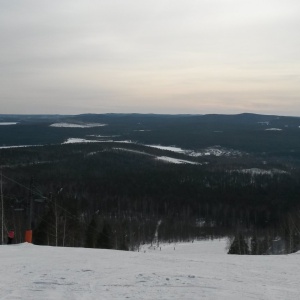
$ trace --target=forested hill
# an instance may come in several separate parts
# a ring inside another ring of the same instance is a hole
[[[240,250],[244,239],[251,240],[251,250],[242,250],[247,253],[264,254],[272,248],[274,241],[281,241],[283,246],[277,252],[295,252],[300,246],[300,202],[300,118],[248,114],[234,115],[193,115],[88,114],[73,116],[34,116],[0,115],[0,164],[3,176],[4,211],[6,228],[13,227],[16,231],[16,241],[23,241],[25,228],[31,223],[35,243],[40,244],[125,249],[137,249],[144,242],[189,240],[207,237],[235,236]],[[29,215],[33,219],[28,223]]]
[[[0,146],[60,144],[70,138],[92,139],[103,137],[116,141],[127,140],[142,144],[171,145],[186,149],[197,150],[208,147],[216,146],[253,153],[268,153],[272,155],[299,157],[300,151],[300,118],[250,114],[228,115],[185,115],[121,114],[86,114],[71,116],[49,115],[0,115],[0,124],[11,123],[16,125],[6,126],[0,126]],[[106,125],[97,127],[54,127],[49,125],[64,123],[81,125],[93,123]]]

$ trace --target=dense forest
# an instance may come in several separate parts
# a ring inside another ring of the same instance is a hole
[[[18,123],[10,126],[0,126],[0,161],[2,176],[4,231],[15,229],[15,242],[24,242],[24,232],[28,229],[33,229],[33,243],[43,245],[102,248],[126,250],[139,250],[140,244],[151,243],[157,247],[160,242],[192,241],[196,239],[229,237],[232,242],[228,253],[251,254],[274,254],[296,252],[300,245],[300,170],[299,166],[300,150],[300,118],[251,115],[223,116],[92,115],[74,116],[21,117],[1,115],[1,121]],[[80,125],[102,123],[106,126],[85,128],[51,127],[54,122],[65,122]],[[77,143],[63,143],[71,138],[84,139]],[[35,145],[26,147],[15,147],[21,145]]]

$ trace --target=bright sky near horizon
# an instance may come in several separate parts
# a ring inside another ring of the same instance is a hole
[[[63,114],[120,112],[160,113],[234,113],[249,112],[300,116],[300,0],[151,0],[54,0],[50,1],[36,0],[0,0],[0,113],[59,113]]]

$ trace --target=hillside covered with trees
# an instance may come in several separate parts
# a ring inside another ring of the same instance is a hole
[[[300,118],[252,115],[245,114],[233,116],[208,115],[204,116],[122,115],[37,116],[11,116],[1,115],[1,122],[11,124],[0,126],[0,162],[2,173],[3,210],[5,231],[12,227],[16,233],[15,242],[23,242],[25,229],[32,228],[34,244],[130,250],[138,250],[143,243],[152,243],[157,245],[161,242],[191,241],[195,239],[227,237],[232,239],[231,253],[250,254],[286,253],[298,251],[300,243],[300,170],[299,166],[300,150]]]

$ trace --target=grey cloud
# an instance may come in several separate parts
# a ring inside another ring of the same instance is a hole
[[[174,110],[170,97],[175,97],[179,112],[180,107],[192,111],[213,108],[214,102],[217,111],[220,107],[234,110],[238,107],[249,109],[251,103],[248,97],[242,96],[239,103],[229,99],[236,99],[239,89],[248,91],[256,101],[272,103],[272,96],[277,104],[276,95],[288,92],[289,96],[284,101],[287,108],[296,103],[290,99],[299,99],[300,38],[298,33],[300,26],[300,5],[298,1],[290,0],[241,1],[237,0],[160,0],[146,1],[126,0],[87,0],[83,1],[71,0],[50,1],[32,0],[25,1],[15,0],[8,1],[0,0],[0,101],[13,112],[17,108],[30,107],[31,99],[39,99],[39,110],[51,99],[53,107],[62,102],[70,105],[70,110],[91,109],[98,109],[101,103],[107,110],[120,108],[120,111],[146,110],[170,112]],[[195,106],[196,96],[200,98],[203,93],[207,94],[207,102],[200,101]],[[268,98],[263,95],[262,88],[270,91]],[[36,102],[31,109],[38,112]],[[193,95],[190,103],[186,95]],[[64,110],[68,110],[68,105],[64,105]],[[300,105],[297,112],[300,116]]]

